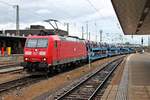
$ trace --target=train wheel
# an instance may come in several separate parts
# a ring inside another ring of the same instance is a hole
[[[55,69],[52,67],[50,68],[49,69],[49,75],[53,75],[55,73]]]
[[[59,73],[60,70],[58,66],[59,65],[55,66],[52,68],[52,71],[54,71],[54,73]]]

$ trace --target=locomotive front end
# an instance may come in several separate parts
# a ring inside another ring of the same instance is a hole
[[[25,45],[24,52],[24,69],[28,69],[30,71],[41,70],[39,71],[43,70],[47,70],[48,66],[50,62],[50,60],[48,54],[48,38],[28,38]]]

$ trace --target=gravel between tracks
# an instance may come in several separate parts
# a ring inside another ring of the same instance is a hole
[[[21,71],[16,71],[14,72],[7,73],[3,74],[0,74],[0,84],[3,83],[13,80],[23,77],[25,76],[21,73],[19,72]]]
[[[123,62],[119,65],[115,72],[113,77],[110,82],[110,83],[107,87],[102,97],[101,96],[101,100],[116,100],[116,97],[119,85],[122,78],[123,73],[126,60],[127,57],[126,57]]]
[[[55,92],[54,91],[63,87],[70,83],[74,80],[81,77],[91,71],[95,69],[97,66],[112,60],[113,58],[117,58],[116,57],[112,57],[112,58],[103,59],[98,61],[93,62],[91,68],[88,67],[88,65],[84,65],[84,66],[68,72],[59,74],[49,78],[50,79],[45,80],[40,82],[21,89],[15,90],[14,92],[3,95],[3,97],[1,97],[5,100],[30,100],[40,95],[49,91]]]
[[[126,57],[123,62],[119,65],[115,72],[115,73],[114,77],[113,77],[111,82],[110,85],[118,85],[120,83],[124,69],[125,63],[125,61],[127,57]]]

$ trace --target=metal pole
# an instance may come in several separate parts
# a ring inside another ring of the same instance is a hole
[[[16,5],[16,35],[19,35],[19,5]]]
[[[104,31],[100,30],[100,42],[102,42],[102,32]]]
[[[91,67],[91,63],[90,58],[91,54],[89,53],[91,53],[90,48],[91,45],[90,46],[89,44],[88,53],[89,65],[88,63],[89,67],[90,70]],[[89,33],[89,42],[90,40],[90,31]]]
[[[98,42],[97,39],[97,32],[96,35],[96,42]]]
[[[67,23],[67,31],[69,35],[69,23]]]
[[[98,42],[97,39],[97,25],[95,21],[95,27],[96,39],[95,37],[96,41],[97,42]]]
[[[84,27],[82,25],[82,39],[84,39]]]
[[[91,37],[90,35],[90,31],[89,33],[89,42]]]
[[[86,27],[87,39],[88,41],[88,20],[86,23]]]

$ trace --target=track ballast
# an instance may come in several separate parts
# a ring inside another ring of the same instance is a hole
[[[83,80],[79,83],[71,88],[70,90],[64,91],[65,92],[61,94],[63,95],[56,96],[55,99],[58,100],[89,100],[96,99],[98,97],[97,94],[100,90],[105,84],[114,71],[121,62],[122,62],[123,58],[124,57],[120,58],[110,63],[103,68],[90,75],[89,77],[84,80]]]

